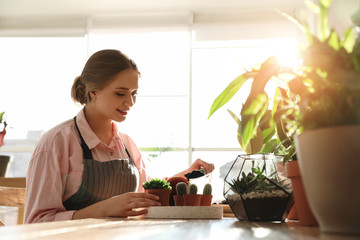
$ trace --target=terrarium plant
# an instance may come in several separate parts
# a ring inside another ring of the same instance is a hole
[[[285,179],[280,181],[276,177],[272,177],[268,178],[263,174],[263,170],[258,167],[256,168],[252,168],[251,171],[247,175],[243,171],[241,178],[237,178],[232,180],[230,184],[232,190],[239,195],[243,194],[243,198],[249,198],[254,197],[257,195],[261,195],[263,194],[268,196],[275,195],[273,196],[282,195],[286,195],[291,192],[290,183],[285,183]]]
[[[170,183],[169,183],[165,180],[157,178],[153,178],[155,179],[149,180],[143,183],[143,189],[144,187],[146,193],[150,193],[159,196],[159,201],[161,204],[161,206],[169,206],[169,204],[171,189]]]
[[[252,155],[248,155],[244,154],[237,157],[226,176],[224,183],[224,196],[238,220],[253,221],[284,221],[293,203],[292,196],[292,190],[288,179],[281,180],[277,173],[274,161],[275,156],[262,154]]]

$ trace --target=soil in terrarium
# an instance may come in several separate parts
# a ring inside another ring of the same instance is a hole
[[[270,198],[247,199],[243,199],[243,205],[247,215],[248,221],[284,221],[283,216],[289,201],[289,197],[274,197]]]

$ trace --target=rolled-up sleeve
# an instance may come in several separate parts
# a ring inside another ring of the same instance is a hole
[[[30,161],[26,177],[27,181],[26,201],[25,208],[25,223],[43,222],[72,219],[74,211],[66,211],[62,202],[64,190],[64,181],[66,181],[66,176],[62,177],[61,174],[64,170],[64,165],[60,166],[57,154],[51,151],[42,151],[34,155]]]

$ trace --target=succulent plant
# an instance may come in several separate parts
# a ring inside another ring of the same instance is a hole
[[[189,187],[189,194],[197,194],[198,189],[196,184],[190,184]]]
[[[186,194],[187,194],[187,184],[184,182],[180,182],[176,184],[176,192],[178,196],[180,196]]]
[[[204,186],[203,190],[203,194],[206,195],[211,195],[212,193],[212,187],[210,183],[208,183]]]
[[[170,185],[171,184],[166,181],[158,178],[153,178],[155,179],[149,180],[143,183],[143,188],[146,189],[172,189]]]
[[[233,192],[240,194],[242,194],[249,191],[250,190],[257,192],[263,192],[275,190],[279,189],[279,187],[283,188],[284,190],[289,191],[289,184],[284,184],[285,180],[279,181],[279,180],[275,178],[271,178],[271,179],[264,176],[259,168],[253,168],[251,169],[253,170],[246,175],[243,171],[242,174],[242,178],[239,178],[233,179],[231,184],[229,184]]]

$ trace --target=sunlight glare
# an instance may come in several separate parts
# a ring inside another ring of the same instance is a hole
[[[297,68],[299,64],[297,43],[296,39],[291,38],[287,38],[280,41],[276,45],[275,49],[276,49],[274,54],[275,54],[283,65],[291,68],[296,69]]]
[[[271,232],[272,231],[268,228],[258,227],[256,228],[252,228],[252,229],[254,236],[254,237],[259,238],[264,238],[269,236]]]

